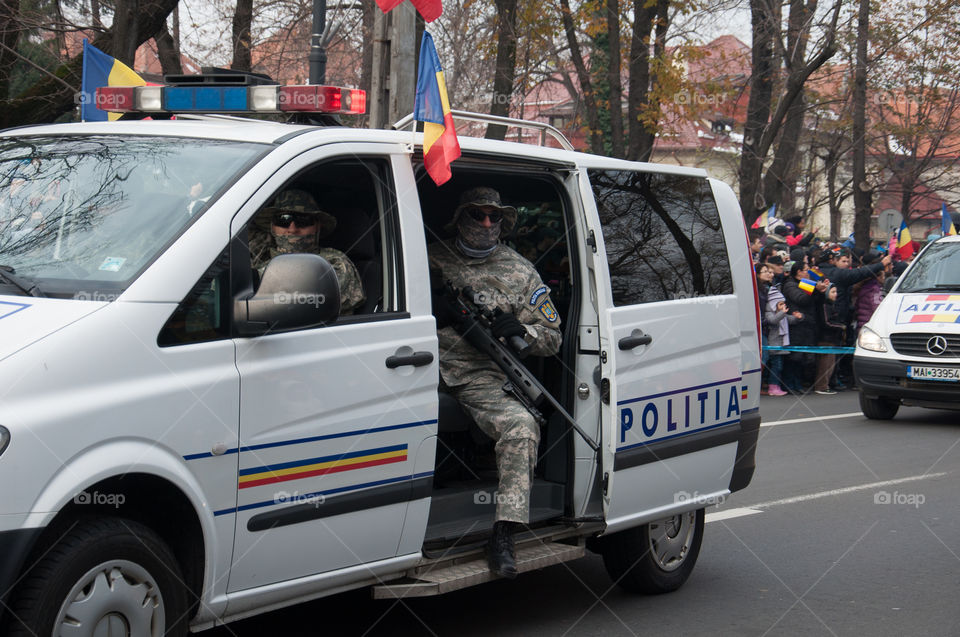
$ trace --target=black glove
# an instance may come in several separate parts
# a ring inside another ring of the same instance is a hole
[[[491,331],[496,338],[509,338],[513,336],[523,337],[527,333],[525,328],[518,320],[513,313],[507,312],[501,312],[496,314],[491,324]]]
[[[432,310],[437,323],[438,330],[451,325],[455,325],[461,317],[453,306],[451,302],[446,296],[445,285],[445,281],[440,270],[432,268],[430,270],[430,281],[432,296]]]

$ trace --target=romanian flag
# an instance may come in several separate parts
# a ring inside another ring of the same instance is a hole
[[[437,18],[442,14],[442,4],[441,0],[412,0],[412,4],[421,15],[425,22],[431,22]],[[403,0],[376,0],[377,4],[385,14],[387,13],[403,2]]]
[[[813,293],[816,287],[816,283],[809,279],[801,279],[798,284],[798,287],[809,295]]]
[[[769,232],[772,228],[771,225],[774,227],[779,224],[775,223],[778,221],[775,216],[776,212],[776,204],[773,204],[768,211],[765,222],[764,221],[764,216],[762,215],[757,218],[751,227],[751,228],[755,229],[761,228]]]
[[[424,132],[423,143],[424,161],[427,172],[438,186],[449,180],[451,176],[450,164],[461,155],[448,99],[442,69],[431,35],[424,31],[421,49],[414,112],[415,119],[424,122]]]
[[[811,267],[807,270],[811,280],[817,282],[824,278],[824,275],[822,271],[815,267]]]
[[[147,84],[138,74],[122,63],[91,45],[84,38],[83,45],[82,78],[81,87],[81,121],[111,121],[121,118],[121,113],[110,113],[96,107],[96,88],[110,86],[142,86]]]
[[[942,236],[956,235],[957,232],[952,222],[952,219],[947,209],[945,201],[942,205]]]
[[[904,220],[902,222],[897,237],[897,252],[903,260],[906,260],[913,256],[913,248],[912,239],[907,225]]]

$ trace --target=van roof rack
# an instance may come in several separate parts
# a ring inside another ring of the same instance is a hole
[[[455,119],[490,124],[497,124],[524,129],[540,130],[540,146],[545,145],[546,135],[550,135],[560,144],[563,149],[572,151],[576,150],[563,133],[551,125],[546,123],[479,113],[455,110],[450,110],[451,114]],[[392,125],[393,130],[404,130],[412,124],[415,126],[414,114],[410,113]]]

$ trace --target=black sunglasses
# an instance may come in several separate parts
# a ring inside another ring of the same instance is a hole
[[[491,223],[498,223],[503,219],[503,215],[502,211],[496,210],[488,212],[481,208],[477,207],[471,207],[464,210],[470,217],[476,221],[481,222],[486,218],[490,219]]]
[[[306,213],[280,213],[273,215],[272,225],[288,229],[291,223],[295,223],[297,227],[302,228],[311,226],[317,223],[315,215]]]

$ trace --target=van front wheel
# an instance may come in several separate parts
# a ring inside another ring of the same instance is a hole
[[[899,408],[899,402],[878,397],[868,397],[861,391],[859,397],[860,406],[863,413],[868,419],[879,420],[889,420],[895,417]]]
[[[117,518],[88,518],[76,522],[27,574],[14,608],[11,636],[76,634],[85,636],[104,635],[161,637],[165,635],[185,636],[187,632],[187,603],[186,590],[176,558],[163,540],[147,527],[134,521]]]
[[[677,515],[641,526],[618,532],[602,539],[602,553],[605,567],[615,583],[629,592],[649,594],[657,594],[675,591],[687,580],[693,569],[699,554],[704,528],[704,509]]]

